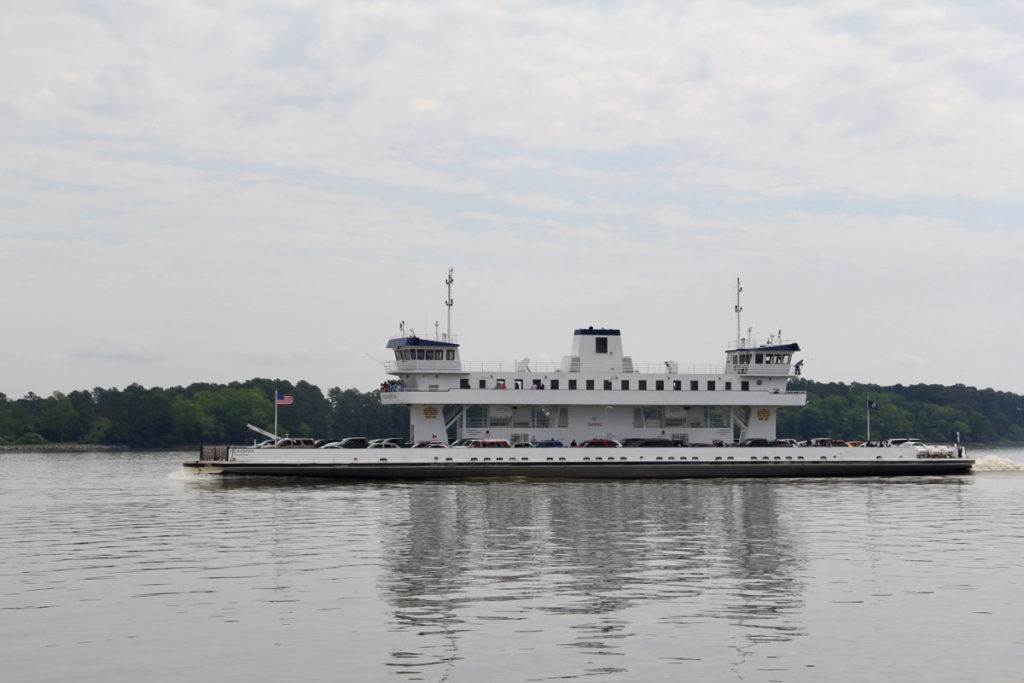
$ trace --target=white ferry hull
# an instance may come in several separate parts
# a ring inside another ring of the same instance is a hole
[[[321,451],[300,449],[274,454],[272,450],[239,448],[229,451],[228,460],[196,460],[184,466],[219,475],[307,477],[361,480],[503,478],[561,479],[631,479],[769,477],[901,476],[969,473],[974,461],[966,458],[920,458],[913,448],[876,449],[811,448],[705,449],[650,448],[584,449],[536,449],[523,456],[524,449],[409,449],[394,451],[352,449],[332,457]]]

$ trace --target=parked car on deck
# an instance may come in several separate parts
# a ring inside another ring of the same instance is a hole
[[[621,444],[617,441],[610,439],[591,439],[584,442],[579,446],[588,448],[599,447],[621,447]]]

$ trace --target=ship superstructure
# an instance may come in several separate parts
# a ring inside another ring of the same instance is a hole
[[[793,356],[800,351],[799,344],[773,336],[761,344],[740,335],[727,349],[724,363],[714,366],[682,367],[675,361],[640,365],[625,353],[620,329],[591,326],[574,330],[570,353],[557,363],[463,361],[449,325],[448,333],[429,340],[403,330],[386,344],[395,353],[386,370],[396,378],[382,386],[382,403],[410,407],[410,441],[447,444],[456,439],[504,439],[513,444],[557,440],[567,445],[594,439],[667,439],[679,445],[727,444],[748,439],[775,441],[778,409],[805,405],[805,393],[787,391],[788,380],[800,370]],[[739,330],[739,286],[737,281],[737,317]]]

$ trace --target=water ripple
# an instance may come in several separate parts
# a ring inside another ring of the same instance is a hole
[[[1024,601],[1012,587],[1024,580],[1024,477],[1008,468],[955,477],[699,481],[338,483],[334,482],[234,480],[174,476],[181,454],[20,454],[0,453],[0,610],[11,616],[0,624],[0,655],[17,681],[85,679],[171,681],[379,679],[464,681],[602,678],[607,680],[746,679],[804,680],[902,677],[945,680],[969,677],[1012,680],[1017,664],[1016,623]],[[996,457],[1018,463],[1019,455],[1002,451]]]

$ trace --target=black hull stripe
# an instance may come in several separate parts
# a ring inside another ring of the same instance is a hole
[[[965,459],[925,459],[913,461],[790,462],[767,461],[758,463],[729,461],[721,462],[603,463],[584,462],[536,463],[453,463],[391,464],[363,463],[341,464],[309,463],[256,463],[204,461],[187,462],[184,466],[223,474],[361,479],[547,478],[590,479],[765,477],[879,476],[956,474],[969,473],[974,461]]]

